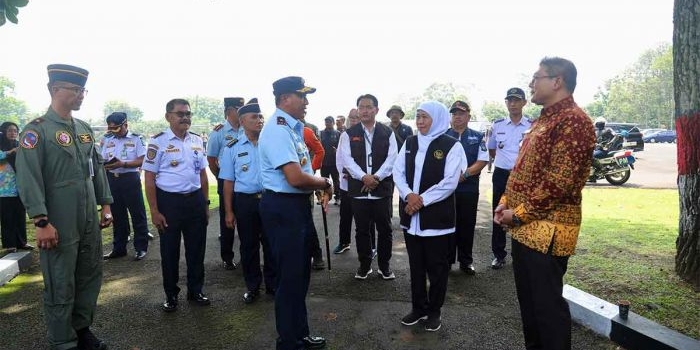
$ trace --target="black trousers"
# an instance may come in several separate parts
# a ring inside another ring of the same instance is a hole
[[[334,195],[336,200],[340,198],[339,178],[339,174],[337,169],[335,163],[331,165],[322,165],[320,171],[322,177],[326,177],[331,176],[333,182],[334,188]]]
[[[558,350],[571,348],[571,317],[568,305],[562,295],[563,287],[563,277],[566,272],[569,257],[557,257],[539,252],[524,245],[512,239],[512,247],[513,267],[516,289],[521,313],[526,349]]]
[[[404,237],[409,260],[411,284],[412,306],[414,312],[431,316],[439,316],[445,299],[449,272],[448,253],[450,245],[450,239],[453,234],[427,237],[416,236],[408,233],[404,229]],[[426,275],[430,283],[429,292],[426,285]]]
[[[275,290],[275,281],[274,264],[268,239],[263,230],[259,207],[260,198],[258,194],[234,193],[235,199],[234,211],[236,216],[236,223],[238,230],[240,242],[240,254],[245,283],[248,291],[257,291],[260,287],[263,280],[263,273],[261,273],[260,258],[260,248],[262,244],[264,264],[263,268],[265,285],[266,289],[271,290]]]
[[[219,197],[219,219],[220,235],[219,239],[220,241],[220,255],[223,261],[228,262],[233,262],[235,255],[233,248],[235,239],[235,229],[230,229],[226,226],[225,219],[225,210],[223,188],[223,179],[217,179],[217,193]],[[227,195],[233,196],[233,192]],[[234,197],[233,201],[235,201]]]
[[[107,176],[112,196],[114,201],[111,206],[111,210],[114,218],[113,227],[113,252],[118,253],[126,253],[128,238],[130,233],[129,220],[130,215],[134,233],[134,249],[137,251],[148,251],[148,226],[146,213],[141,186],[140,173],[134,172],[118,174],[118,176],[108,171]]]
[[[495,209],[505,191],[510,171],[497,167],[494,168],[492,179],[493,188],[492,201],[492,207]],[[492,251],[495,258],[503,259],[507,256],[506,247],[506,234],[501,225],[492,222]]]
[[[312,214],[308,218],[307,224],[311,236],[309,242],[310,246],[309,247],[310,256],[316,260],[323,260],[323,253],[320,244],[320,240],[318,235],[318,231],[316,230],[315,223],[313,219],[313,212],[315,199],[315,195],[311,194],[309,202],[309,209]]]
[[[25,246],[27,243],[26,226],[26,213],[25,208],[18,195],[17,197],[0,197],[0,225],[2,246],[5,248],[17,248]]]
[[[473,263],[473,258],[472,254],[478,205],[479,197],[479,192],[455,192],[456,202],[456,229],[455,234],[451,235],[451,245],[448,260],[451,265],[457,261],[462,265],[468,265]]]
[[[339,244],[350,244],[351,242],[352,219],[353,215],[351,202],[352,198],[348,197],[348,192],[344,190],[340,190],[339,227]]]
[[[352,207],[356,228],[356,244],[358,256],[361,266],[365,270],[371,266],[373,243],[373,238],[371,234],[371,228],[373,222],[377,232],[377,242],[376,246],[378,257],[378,265],[380,269],[385,269],[389,267],[392,251],[392,244],[393,238],[390,218],[389,197],[377,199],[352,199]]]
[[[311,213],[309,206],[309,196],[305,194],[297,194],[281,193],[265,190],[260,201],[260,215],[264,217],[263,224],[264,230],[269,239],[275,265],[275,270],[277,278],[277,289],[275,295],[275,318],[278,335],[276,350],[295,350],[304,348],[302,338],[309,335],[307,311],[305,300],[309,285],[311,262],[309,251],[311,235],[308,224]]]
[[[187,270],[187,285],[189,293],[201,293],[204,280],[204,260],[206,245],[207,215],[206,216],[207,207],[202,191],[198,190],[186,195],[167,192],[157,189],[156,194],[159,211],[163,214],[168,225],[160,234],[161,262],[164,291],[167,296],[176,296],[181,289],[177,286],[179,275],[180,241],[184,240],[185,255]]]

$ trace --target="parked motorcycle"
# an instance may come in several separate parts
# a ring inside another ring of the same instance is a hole
[[[597,180],[606,179],[611,185],[621,185],[627,182],[631,175],[631,170],[634,169],[635,158],[632,150],[627,149],[615,152],[609,152],[600,158],[594,158],[590,173],[589,181],[594,182]]]

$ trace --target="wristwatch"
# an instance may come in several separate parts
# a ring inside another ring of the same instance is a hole
[[[522,223],[520,219],[516,215],[512,215],[512,219],[511,220],[514,226],[520,226]]]
[[[35,227],[42,228],[46,227],[49,223],[49,221],[45,218],[43,218],[35,222],[34,223]]]

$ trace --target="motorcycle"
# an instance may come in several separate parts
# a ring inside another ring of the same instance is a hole
[[[590,173],[589,182],[595,182],[596,180],[605,179],[612,185],[621,185],[627,182],[631,175],[631,170],[634,169],[635,158],[632,150],[626,149],[612,153],[608,152],[600,157],[594,157],[593,164]]]

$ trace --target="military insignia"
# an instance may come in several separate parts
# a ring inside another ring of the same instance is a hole
[[[174,167],[178,165],[179,164],[177,160],[172,160],[170,163],[170,165]]]
[[[154,160],[157,154],[157,149],[152,147],[149,147],[146,154],[147,159],[152,161],[153,160]]]
[[[175,146],[172,144],[170,144],[165,148],[169,149],[173,149]]]
[[[43,118],[37,118],[35,119],[30,123],[36,125],[37,125],[45,121],[44,120]]]
[[[233,139],[227,143],[227,147],[231,147],[235,145],[238,141],[238,139],[234,139],[236,138]]]
[[[300,163],[302,166],[306,165],[306,164],[308,161],[306,156],[305,156],[300,159]]]
[[[37,132],[33,130],[29,130],[24,133],[24,134],[20,143],[21,147],[27,149],[34,149],[38,143],[39,139],[39,136]]]
[[[498,144],[498,148],[501,149],[503,149],[505,145],[504,146],[503,142],[499,142]]]
[[[232,140],[233,138],[233,136],[231,135],[227,135],[226,137],[225,135],[225,140]]]
[[[218,131],[222,129],[223,128],[223,124],[217,124],[213,129],[213,131]]]
[[[247,164],[243,164],[245,165],[242,165],[241,170],[245,172],[248,171],[249,168]]]
[[[241,153],[240,153],[236,156],[239,157],[243,157],[248,155],[248,152],[243,152]]]
[[[81,143],[91,143],[93,142],[92,135],[88,134],[79,134],[78,136]]]
[[[166,132],[161,132],[157,134],[152,137],[152,138],[156,138],[164,134]]]
[[[480,144],[480,150],[483,151],[487,151],[486,143],[483,140]]]
[[[444,158],[444,152],[441,150],[435,150],[433,154],[434,158],[440,160]]]
[[[277,125],[287,125],[287,123],[284,117],[280,116],[278,116],[277,119]]]
[[[115,147],[115,143],[111,141],[106,145],[106,148],[111,148]]]
[[[69,133],[68,133],[64,131],[57,131],[55,135],[58,143],[63,146],[67,146],[71,145],[73,141],[72,138]]]

